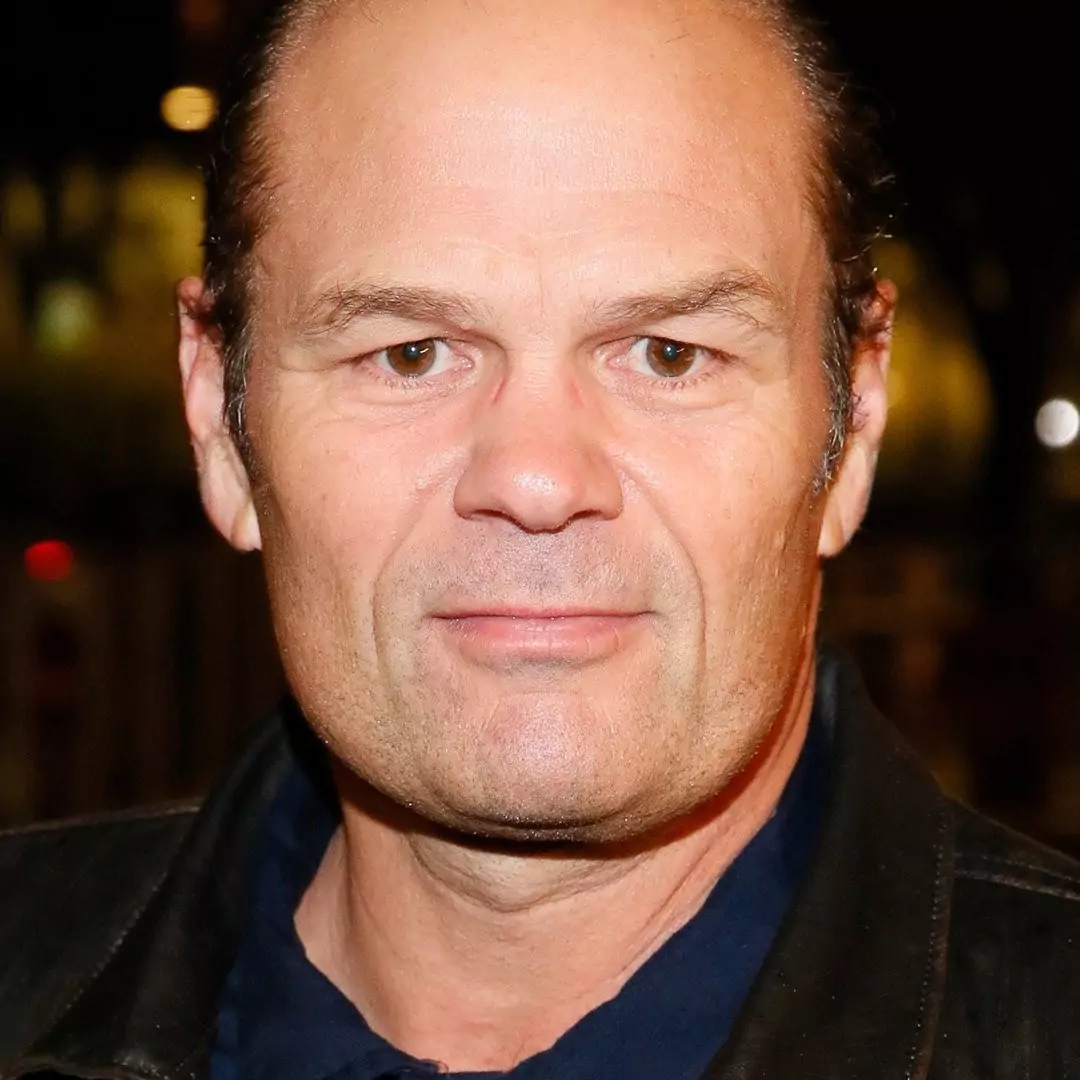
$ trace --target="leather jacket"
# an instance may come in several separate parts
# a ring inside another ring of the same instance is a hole
[[[857,675],[846,662],[824,650],[818,664],[817,707],[829,733],[833,765],[829,803],[810,870],[726,1045],[702,1080],[1049,1080],[1080,1075],[1080,866],[947,800],[866,698]],[[291,758],[284,718],[268,724],[201,809],[184,806],[12,830],[0,836],[0,1079],[40,1073],[93,1078],[205,1078],[213,1042],[219,990],[230,965],[246,906],[247,854]]]

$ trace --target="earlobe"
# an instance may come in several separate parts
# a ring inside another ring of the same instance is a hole
[[[223,360],[220,347],[208,321],[206,288],[199,278],[184,279],[178,288],[179,330],[179,362],[186,419],[195,456],[202,502],[212,524],[234,548],[244,551],[258,549],[261,545],[258,522],[252,496],[250,480],[224,419]]]
[[[823,559],[836,555],[849,543],[863,520],[872,488],[878,454],[885,429],[888,407],[887,378],[891,344],[893,316],[897,293],[891,281],[878,282],[876,292],[867,312],[868,333],[856,343],[852,364],[853,420],[838,473],[828,491],[820,531],[818,553]]]

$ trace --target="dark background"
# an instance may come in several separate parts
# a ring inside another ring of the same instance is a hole
[[[172,132],[161,120],[159,100],[175,84],[214,85],[248,4],[214,0],[41,0],[19,8],[2,47],[4,122],[0,175],[0,823],[174,797],[203,789],[281,688],[256,559],[236,557],[208,532],[198,509],[174,377],[171,285],[198,267],[200,134]],[[1052,450],[1036,439],[1034,417],[1047,398],[1080,401],[1080,162],[1074,117],[1078,101],[1072,32],[1049,0],[1007,7],[1008,17],[990,15],[988,5],[911,2],[889,8],[836,0],[816,5],[859,89],[881,115],[883,147],[896,172],[893,238],[880,246],[880,264],[901,286],[891,418],[873,509],[853,548],[830,568],[824,623],[860,659],[876,698],[955,794],[1054,842],[1080,849],[1080,615],[1080,443]],[[31,547],[47,539],[68,544],[74,563],[67,569],[63,550]]]

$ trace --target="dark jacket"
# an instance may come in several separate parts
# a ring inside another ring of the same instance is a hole
[[[833,783],[821,838],[810,872],[731,1036],[706,1076],[728,1080],[914,1080],[1047,1080],[1080,1076],[1080,866],[948,801],[866,699],[856,674],[843,662],[827,654],[819,663],[818,706],[833,745]],[[8,832],[0,838],[0,1078],[47,1072],[84,1077],[205,1078],[220,986],[229,966],[245,906],[246,857],[265,811],[289,765],[289,747],[280,717],[263,731],[204,807],[127,814]]]

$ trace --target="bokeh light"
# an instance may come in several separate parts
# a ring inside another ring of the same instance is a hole
[[[24,551],[24,566],[27,574],[36,581],[49,582],[58,582],[68,578],[74,565],[74,552],[68,544],[58,540],[45,540],[31,545]]]
[[[994,401],[988,374],[961,305],[935,273],[933,266],[917,248],[901,240],[893,239],[876,245],[874,255],[882,275],[895,283],[901,295],[894,332],[888,380],[890,411],[878,473],[879,490],[888,497],[917,492],[919,498],[944,495],[951,499],[971,490],[977,481],[982,455],[994,419]]]
[[[1036,435],[1043,445],[1051,449],[1063,449],[1073,444],[1080,435],[1080,410],[1074,402],[1064,398],[1054,398],[1044,403],[1037,412],[1035,422]]]
[[[161,102],[161,115],[166,124],[175,130],[185,132],[195,132],[205,130],[212,122],[216,114],[217,104],[215,95],[207,88],[191,85],[174,87],[164,95]]]
[[[46,355],[69,358],[82,356],[93,350],[102,325],[102,311],[98,295],[89,285],[73,280],[60,280],[46,283],[41,290],[35,328],[35,336],[39,349]]]

